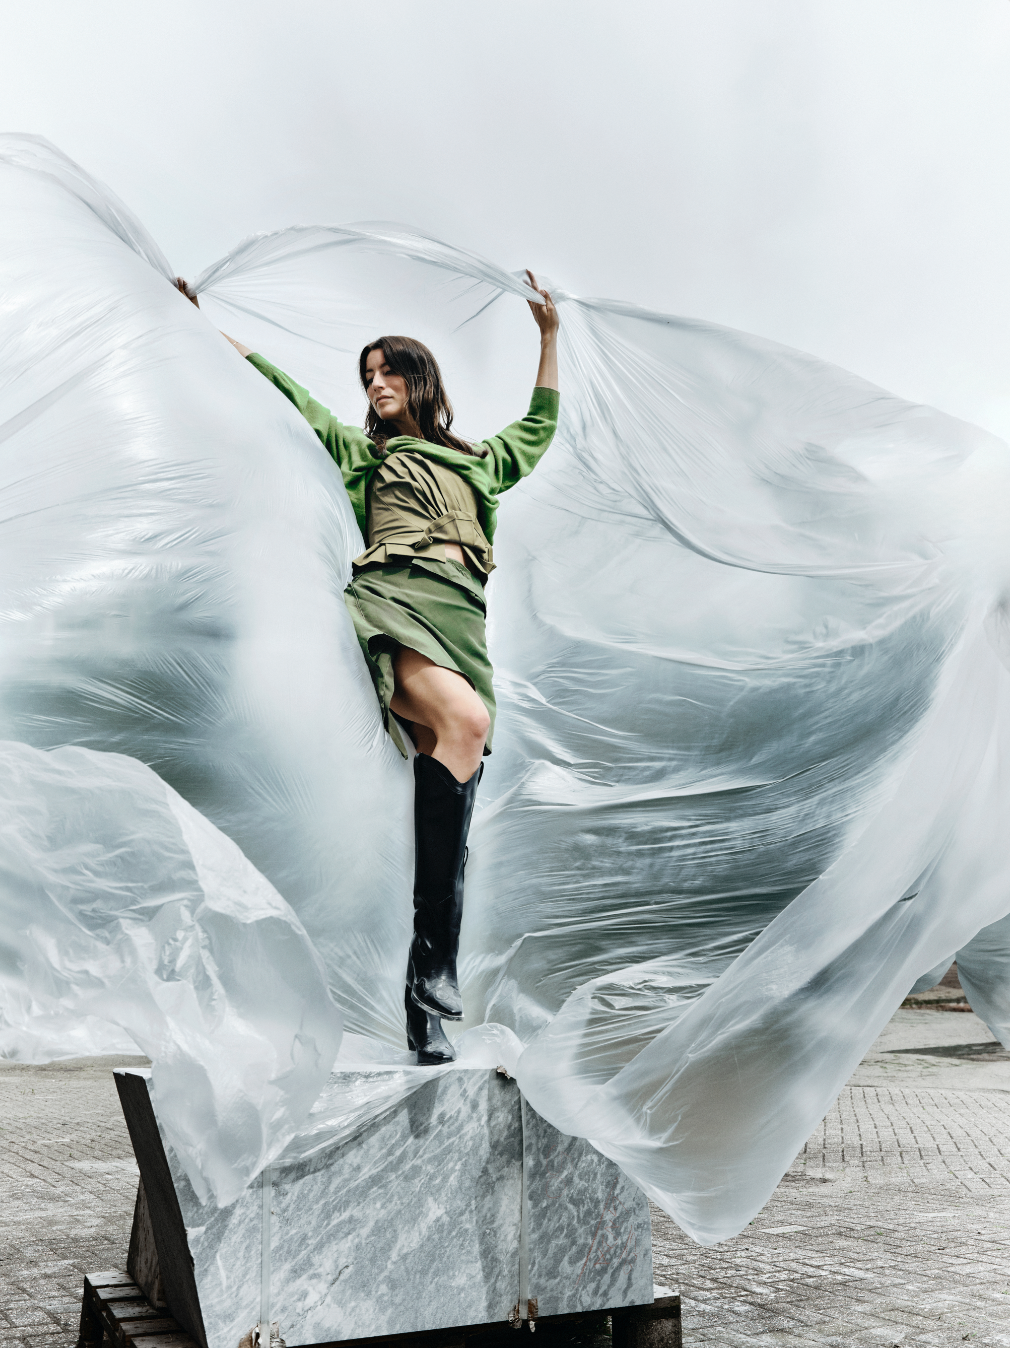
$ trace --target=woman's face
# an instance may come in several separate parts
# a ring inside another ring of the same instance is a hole
[[[379,417],[387,423],[396,423],[408,414],[408,400],[407,385],[404,377],[389,371],[384,352],[379,348],[368,353],[365,374],[367,396]]]

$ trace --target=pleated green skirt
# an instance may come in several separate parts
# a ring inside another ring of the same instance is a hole
[[[484,754],[490,754],[496,710],[492,680],[493,672],[487,653],[485,628],[486,604],[482,586],[465,566],[453,560],[418,559],[402,564],[386,562],[364,568],[354,576],[343,594],[380,703],[386,729],[402,754],[407,755],[401,726],[389,706],[394,690],[393,658],[400,645],[414,649],[442,667],[458,672],[469,682],[486,706],[490,719]]]

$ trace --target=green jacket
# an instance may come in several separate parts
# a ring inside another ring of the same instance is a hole
[[[480,442],[475,448],[489,451],[481,459],[410,436],[395,436],[386,442],[386,455],[402,450],[418,453],[457,472],[474,489],[478,502],[481,526],[489,542],[493,540],[499,495],[531,472],[551,444],[557,425],[560,400],[559,392],[535,386],[527,415],[491,438]],[[361,429],[340,423],[302,387],[255,352],[246,358],[292,402],[311,426],[340,469],[362,535],[367,538],[367,492],[372,476],[383,461],[372,442]]]

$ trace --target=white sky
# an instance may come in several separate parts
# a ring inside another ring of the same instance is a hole
[[[747,329],[814,352],[912,398],[924,399],[1010,436],[1010,0],[474,0],[340,0],[230,1],[28,0],[5,7],[0,65],[0,129],[42,133],[115,189],[140,215],[178,269],[191,276],[249,232],[305,221],[400,220],[484,253],[509,268],[532,264],[580,293],[610,295]]]

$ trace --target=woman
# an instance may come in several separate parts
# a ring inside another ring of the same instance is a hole
[[[416,1051],[419,1065],[453,1061],[455,1054],[442,1029],[441,1019],[463,1019],[455,966],[462,913],[466,841],[484,755],[491,752],[495,703],[486,643],[484,586],[493,567],[492,548],[498,495],[530,472],[554,439],[559,405],[557,357],[558,315],[550,296],[526,273],[545,303],[529,303],[541,335],[540,363],[528,414],[493,438],[472,446],[451,432],[453,414],[435,357],[423,344],[403,336],[378,338],[362,350],[358,372],[370,404],[364,431],[341,424],[302,387],[233,337],[227,339],[297,407],[339,466],[367,548],[355,561],[345,598],[392,739],[406,757],[399,721],[415,745],[415,830],[414,933],[408,957],[405,996],[408,1046]],[[196,304],[196,296],[181,278],[175,284]]]

